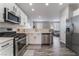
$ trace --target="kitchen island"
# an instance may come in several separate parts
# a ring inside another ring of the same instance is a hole
[[[52,36],[53,30],[50,31],[50,29],[27,29],[25,30],[21,30],[17,32],[22,33],[20,32],[24,33],[23,32],[27,34],[28,38],[28,44],[52,44],[53,42],[53,34]],[[22,28],[21,27],[21,29],[22,29]]]

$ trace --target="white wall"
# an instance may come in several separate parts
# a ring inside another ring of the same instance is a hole
[[[50,23],[48,22],[34,22],[34,26],[35,25],[37,29],[50,29]]]
[[[43,29],[50,29],[50,23],[48,22],[43,22]]]
[[[66,8],[65,6],[63,10],[62,8],[60,19],[60,41],[64,43],[66,43],[66,19],[68,19],[69,13],[69,7],[67,5]]]
[[[50,23],[51,30],[53,27],[54,30],[59,31],[60,31],[60,22],[54,22]]]
[[[39,22],[34,22],[35,27],[38,29],[42,29],[43,27],[43,23]]]

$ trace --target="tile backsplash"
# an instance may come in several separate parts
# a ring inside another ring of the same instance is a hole
[[[16,29],[16,28],[21,26],[21,25],[9,23],[2,22],[4,23],[1,22],[0,24],[0,28],[9,28]]]

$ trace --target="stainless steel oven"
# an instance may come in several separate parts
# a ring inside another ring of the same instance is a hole
[[[26,47],[26,35],[25,34],[21,34],[17,36],[14,38],[14,55],[17,56],[23,55],[24,51],[25,53]]]

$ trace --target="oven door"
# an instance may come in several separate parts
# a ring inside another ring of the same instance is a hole
[[[26,46],[26,37],[24,37],[22,38],[17,40],[16,43],[16,50],[15,48],[16,52],[15,52],[17,56],[21,55],[25,52],[22,52],[25,50]]]

